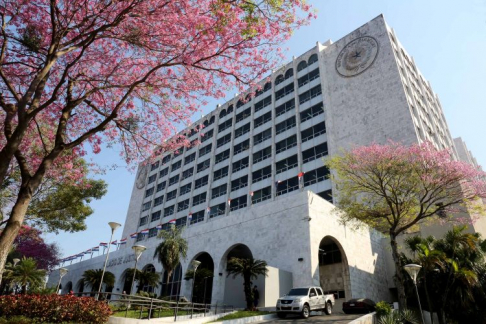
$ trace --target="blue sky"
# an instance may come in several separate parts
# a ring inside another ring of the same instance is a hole
[[[337,40],[380,14],[384,14],[385,20],[395,31],[398,38],[409,54],[413,56],[418,67],[426,79],[430,81],[433,89],[439,96],[453,138],[461,136],[480,164],[486,168],[486,152],[483,141],[486,137],[484,97],[486,93],[486,1],[482,0],[454,1],[450,0],[367,0],[308,0],[318,11],[318,18],[309,25],[298,30],[286,44],[282,44],[282,48],[288,48],[286,55],[289,61],[293,56],[298,56],[314,46],[316,41]],[[93,202],[91,205],[95,212],[87,221],[88,229],[83,232],[74,233],[46,234],[46,240],[59,243],[64,256],[75,254],[109,240],[110,230],[107,223],[112,220],[124,224],[135,175],[120,167],[101,176],[109,185],[107,194],[102,200]],[[102,166],[123,165],[117,153],[108,149],[92,158]],[[214,109],[216,103],[224,103],[224,99],[210,104],[201,112],[205,114]],[[122,230],[115,232],[115,239],[120,239]],[[227,98],[233,97],[233,92]]]

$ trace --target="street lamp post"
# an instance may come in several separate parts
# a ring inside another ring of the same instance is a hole
[[[201,263],[200,261],[194,260],[193,260],[191,264],[193,269],[193,280],[192,287],[191,300],[192,304],[191,311],[191,318],[192,320],[194,305],[194,296],[195,278],[196,272],[198,267]]]
[[[101,278],[98,290],[97,298],[95,299],[98,299],[100,295],[102,287],[104,276],[106,269],[107,264],[110,250],[111,243],[113,238],[114,231],[119,227],[121,226],[121,224],[114,222],[109,222],[108,225],[110,226],[111,230],[111,234],[110,239],[108,243],[107,255],[106,256],[103,269]]]
[[[206,283],[208,282],[206,282],[208,278],[212,278],[212,276],[208,276],[204,278],[204,295],[203,299],[205,307],[204,314],[205,316],[207,307],[206,304],[207,304],[206,301],[206,285],[207,287]]]
[[[134,293],[133,284],[134,286],[135,277],[137,269],[137,264],[139,259],[143,252],[144,251],[146,250],[146,247],[141,245],[134,245],[132,248],[134,251],[136,258],[134,272],[132,278],[131,288],[130,295],[135,295]]]
[[[13,261],[13,267],[17,267],[16,266],[21,260],[18,258],[14,258]],[[15,282],[13,282],[11,283],[11,287],[12,289],[14,294],[15,294],[17,289],[15,288],[17,288]]]
[[[421,315],[422,323],[426,324],[425,323],[421,306],[420,299],[416,282],[417,277],[419,272],[422,267],[422,266],[415,264],[409,264],[404,266],[404,268],[410,276],[415,286],[416,293],[419,306],[419,308]]]
[[[20,259],[16,258],[14,258],[13,261],[13,267],[15,267],[18,263],[19,261],[20,263]]]
[[[59,271],[59,276],[60,276],[58,284],[56,290],[56,294],[58,294],[60,285],[61,285],[61,281],[64,275],[68,273],[68,269],[64,268],[60,268]]]

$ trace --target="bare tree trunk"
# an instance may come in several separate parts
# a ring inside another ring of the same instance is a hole
[[[390,242],[392,249],[392,253],[393,259],[395,266],[395,272],[394,281],[397,289],[398,297],[399,302],[401,309],[407,308],[407,304],[404,283],[404,279],[402,269],[402,265],[400,260],[396,238],[395,234],[390,233]]]

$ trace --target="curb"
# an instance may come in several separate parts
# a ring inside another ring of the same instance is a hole
[[[352,321],[347,324],[371,324],[375,323],[376,313],[377,312],[372,312],[374,313],[367,314]]]
[[[269,314],[267,315],[263,315],[248,317],[233,320],[229,320],[217,322],[214,323],[231,324],[240,324],[251,323],[261,321],[270,320],[278,317],[277,316],[276,314]]]

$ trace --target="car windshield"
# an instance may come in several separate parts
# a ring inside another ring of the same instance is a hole
[[[307,296],[309,288],[299,288],[297,289],[291,289],[289,293],[288,292],[288,296]]]

